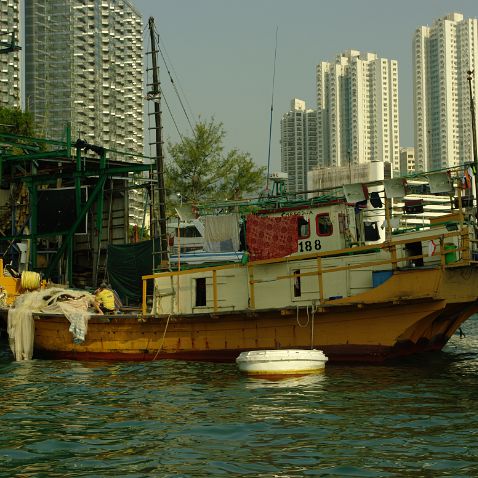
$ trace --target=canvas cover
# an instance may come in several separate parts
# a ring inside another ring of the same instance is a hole
[[[123,302],[130,303],[140,303],[142,299],[142,276],[152,274],[153,270],[153,257],[157,257],[158,263],[160,259],[160,240],[156,239],[154,245],[152,240],[129,244],[119,245],[110,244],[108,248],[107,271],[110,283],[112,287],[118,294]],[[152,287],[152,281],[148,281],[150,287]]]

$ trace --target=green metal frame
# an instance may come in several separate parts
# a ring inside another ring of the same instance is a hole
[[[0,237],[0,241],[13,241],[31,238],[30,255],[31,269],[37,269],[37,240],[41,237],[61,236],[63,240],[59,249],[51,259],[45,272],[47,278],[51,277],[61,258],[65,253],[67,258],[67,282],[72,285],[73,267],[73,239],[76,231],[93,204],[97,203],[96,214],[96,226],[100,239],[102,234],[104,199],[104,188],[107,178],[119,174],[149,171],[151,164],[130,164],[123,166],[107,167],[107,149],[102,150],[99,160],[99,169],[94,170],[83,168],[82,148],[71,143],[71,129],[69,124],[66,128],[66,142],[0,133],[0,182],[2,181],[3,167],[6,162],[20,163],[56,159],[68,162],[75,163],[75,171],[71,173],[62,173],[43,175],[25,175],[20,179],[28,186],[30,197],[30,234],[22,234]],[[38,234],[38,186],[57,182],[61,179],[68,179],[74,181],[76,204],[76,220],[68,231],[56,231],[45,234]],[[81,186],[84,179],[99,177],[97,182],[85,204],[81,204]],[[113,152],[133,157],[133,153]],[[76,148],[75,154],[71,153]],[[45,147],[45,151],[40,150]]]

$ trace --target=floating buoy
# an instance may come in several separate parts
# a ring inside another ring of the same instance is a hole
[[[243,352],[237,357],[236,362],[240,371],[250,375],[260,376],[281,375],[302,375],[322,372],[328,359],[322,351],[313,349],[312,350],[300,349],[286,349],[282,350],[263,350]]]

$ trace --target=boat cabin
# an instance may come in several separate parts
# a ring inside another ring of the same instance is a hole
[[[474,220],[470,211],[462,206],[459,186],[456,200],[451,202],[448,190],[442,195],[424,189],[420,196],[415,189],[406,190],[403,182],[391,179],[397,183],[401,194],[395,199],[396,184],[376,183],[369,185],[367,199],[354,202],[345,193],[296,201],[278,198],[275,203],[271,199],[260,207],[241,209],[240,205],[230,204],[221,208],[224,217],[229,215],[230,230],[243,237],[228,239],[221,227],[212,242],[217,244],[236,243],[236,249],[229,252],[210,253],[203,251],[182,254],[181,261],[171,262],[178,270],[155,275],[155,294],[152,312],[156,314],[195,314],[230,312],[250,310],[287,309],[299,306],[314,306],[335,303],[368,293],[373,295],[378,288],[397,272],[415,268],[453,267],[478,256],[478,252],[473,252],[474,230],[469,226]],[[215,209],[203,218],[205,225],[205,243],[212,240],[208,236],[208,221],[222,225]],[[197,258],[187,270],[181,270],[181,264],[187,264],[189,256]],[[450,186],[442,181],[439,187],[444,189]],[[389,198],[384,192],[393,186]]]

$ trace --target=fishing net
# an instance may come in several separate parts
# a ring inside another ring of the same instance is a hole
[[[8,313],[8,332],[10,347],[17,361],[32,359],[34,340],[34,333],[35,327],[33,317],[34,312],[45,313],[62,314],[69,320],[70,324],[69,330],[72,334],[74,343],[83,343],[86,338],[89,317],[97,311],[94,309],[95,297],[88,292],[61,288],[50,288],[25,293],[19,296]]]

